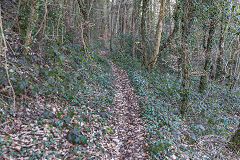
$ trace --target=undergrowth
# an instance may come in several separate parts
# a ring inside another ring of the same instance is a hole
[[[239,116],[238,118],[240,99],[239,95],[240,90],[237,89],[230,93],[228,87],[213,81],[207,93],[203,95],[199,93],[197,87],[199,83],[198,77],[192,77],[191,87],[189,93],[189,106],[186,114],[183,118],[180,114],[179,108],[181,101],[180,95],[181,91],[181,80],[177,75],[164,72],[158,67],[149,74],[141,65],[141,62],[137,59],[133,58],[124,52],[121,53],[112,53],[108,56],[126,70],[137,95],[139,104],[142,110],[142,115],[148,125],[148,135],[146,139],[148,146],[146,149],[149,152],[153,159],[163,159],[169,157],[176,159],[187,159],[191,158],[198,159],[234,159],[227,147],[227,143],[230,137],[234,132],[239,121]],[[234,153],[236,160],[238,156]]]
[[[97,52],[85,52],[77,45],[66,44],[62,45],[55,41],[49,41],[50,46],[45,48],[41,53],[35,52],[30,55],[9,55],[9,64],[10,78],[13,84],[13,87],[17,96],[16,100],[17,104],[15,108],[11,105],[13,102],[11,98],[7,96],[7,93],[1,92],[0,120],[0,124],[1,134],[6,136],[0,137],[0,157],[12,157],[15,159],[23,157],[27,157],[31,159],[51,159],[51,155],[55,155],[59,158],[80,158],[91,156],[86,146],[90,146],[97,145],[97,139],[99,139],[104,131],[104,125],[108,119],[98,114],[104,112],[107,114],[111,107],[113,100],[114,93],[112,83],[112,71],[107,61],[99,57]],[[40,135],[38,134],[31,138],[31,148],[24,147],[16,149],[15,138],[20,138],[26,131],[23,129],[19,130],[18,126],[27,125],[33,136],[37,130],[48,130],[52,132]],[[76,145],[70,147],[70,151],[66,152],[60,152],[65,146],[62,144],[66,142],[67,132],[72,130],[80,130],[80,141],[84,143],[85,147]],[[7,85],[7,79],[1,79],[2,85]],[[28,149],[37,148],[34,153]],[[4,78],[4,71],[0,75]],[[50,147],[53,152],[48,152]]]

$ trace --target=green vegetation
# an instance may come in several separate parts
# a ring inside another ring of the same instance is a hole
[[[177,74],[170,74],[165,72],[164,66],[162,66],[150,73],[146,72],[145,68],[141,67],[141,63],[138,59],[132,58],[126,53],[123,52],[117,55],[114,53],[109,57],[122,67],[127,70],[130,79],[138,97],[139,104],[142,110],[142,115],[148,125],[148,135],[146,139],[148,145],[147,149],[154,159],[161,159],[164,157],[170,157],[173,155],[180,158],[188,158],[203,159],[207,157],[213,159],[221,159],[221,157],[226,157],[231,159],[227,153],[224,155],[226,148],[222,147],[226,142],[233,131],[239,122],[238,117],[234,116],[233,112],[238,112],[240,100],[240,90],[236,89],[230,93],[225,85],[214,82],[211,83],[211,87],[205,95],[199,94],[197,86],[200,80],[195,77],[191,77],[192,81],[189,93],[189,108],[185,116],[183,118],[180,113],[181,97],[181,79],[179,79]],[[217,147],[215,148],[211,147],[211,145]]]
[[[77,45],[72,47],[68,44],[59,46],[54,42],[48,42],[52,44],[42,55],[20,56],[10,59],[11,66],[10,71],[10,76],[17,98],[18,104],[17,109],[1,104],[0,116],[1,116],[0,122],[4,124],[7,122],[13,124],[11,128],[5,132],[11,135],[0,140],[0,148],[1,150],[0,157],[7,153],[11,156],[16,158],[23,157],[29,157],[33,159],[40,158],[50,158],[52,154],[57,154],[60,159],[63,155],[57,152],[53,152],[46,154],[47,149],[34,153],[28,152],[28,147],[19,149],[20,153],[16,152],[12,143],[13,139],[12,134],[18,131],[17,125],[12,114],[18,117],[25,117],[20,124],[31,125],[33,129],[39,125],[40,129],[47,127],[50,131],[56,132],[55,138],[50,134],[44,134],[33,138],[33,145],[37,145],[41,138],[45,137],[49,140],[43,143],[45,147],[58,145],[55,139],[60,138],[62,134],[67,134],[67,138],[72,144],[91,145],[97,143],[88,141],[88,136],[94,134],[98,134],[105,131],[106,117],[102,118],[99,113],[109,111],[112,105],[114,92],[113,90],[111,69],[108,63],[103,59],[99,57],[97,52],[91,52],[88,57]],[[75,156],[85,157],[89,151],[81,150]],[[13,103],[11,99],[2,95],[5,102]],[[95,131],[89,127],[93,125],[100,127]],[[75,145],[71,150],[77,150],[82,149]],[[78,136],[74,131],[81,129]],[[70,134],[65,133],[69,130]],[[59,139],[63,142],[64,138]]]

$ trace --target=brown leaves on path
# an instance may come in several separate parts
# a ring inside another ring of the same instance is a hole
[[[114,76],[114,83],[116,92],[114,101],[114,105],[109,122],[109,126],[114,130],[114,134],[109,137],[105,143],[106,144],[104,148],[107,150],[107,159],[131,160],[144,160],[148,157],[144,149],[144,141],[146,132],[146,128],[144,123],[140,117],[140,108],[138,105],[136,97],[133,91],[133,88],[130,83],[127,73],[121,68],[112,62],[113,61],[108,60],[109,64],[111,64]],[[103,56],[105,52],[101,52],[101,56]],[[106,145],[110,143],[112,145]]]

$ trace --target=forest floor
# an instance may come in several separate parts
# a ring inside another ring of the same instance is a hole
[[[87,82],[81,83],[77,79],[72,90],[76,91],[72,100],[57,97],[52,101],[48,101],[46,96],[42,96],[38,93],[37,97],[25,96],[29,101],[25,107],[18,106],[15,110],[11,111],[16,115],[10,113],[7,109],[0,110],[0,119],[2,123],[0,126],[0,159],[6,160],[11,159],[51,159],[55,160],[62,159],[84,159],[88,160],[93,159],[116,160],[141,160],[149,159],[145,149],[146,145],[145,139],[147,132],[147,128],[140,116],[140,108],[137,102],[137,99],[129,80],[127,72],[105,57],[106,52],[102,51],[96,58],[94,62],[99,65],[94,66],[96,71],[92,76],[96,78],[92,81],[89,73],[84,76],[78,71],[79,73],[69,70],[73,73],[79,74],[79,76],[84,78]],[[78,136],[82,144],[74,144],[68,140],[68,135],[75,129],[80,129]],[[111,101],[111,105],[98,103],[98,102]],[[105,69],[109,67],[109,70],[104,70],[103,65],[109,65]],[[65,84],[59,83],[60,88],[63,88]],[[49,88],[49,86],[45,85],[39,88]],[[79,90],[80,85],[86,87]],[[60,102],[66,101],[65,104]],[[73,80],[76,77],[72,76]],[[106,83],[111,81],[111,84]],[[99,98],[97,102],[96,97]],[[111,77],[111,80],[107,79]],[[51,92],[54,93],[51,88]]]
[[[19,159],[23,160],[36,159],[45,159],[58,160],[62,159],[71,160],[79,159],[86,160],[128,160],[167,159],[171,160],[182,159],[239,159],[239,155],[232,152],[227,148],[228,139],[235,129],[239,121],[236,111],[239,106],[239,91],[229,95],[221,86],[211,89],[209,95],[204,98],[196,92],[192,92],[192,103],[191,110],[185,120],[180,117],[176,106],[181,88],[178,88],[180,83],[174,75],[165,75],[158,71],[150,74],[141,69],[141,63],[124,54],[119,53],[113,57],[105,51],[95,52],[88,60],[84,60],[83,54],[76,47],[68,51],[71,52],[72,57],[63,56],[61,65],[53,59],[46,63],[48,67],[42,67],[41,74],[33,74],[34,66],[28,66],[16,61],[23,68],[28,77],[33,76],[37,83],[29,78],[31,83],[26,83],[24,90],[19,90],[16,107],[0,107],[0,160]],[[74,141],[69,140],[68,136],[71,131],[78,131]],[[29,84],[33,87],[30,91]]]
[[[133,160],[137,160],[147,159],[147,155],[144,150],[145,146],[144,147],[144,142],[146,134],[146,127],[143,121],[140,116],[140,108],[138,105],[136,97],[133,91],[133,87],[131,85],[127,75],[126,71],[121,68],[115,64],[110,60],[107,61],[111,64],[113,72],[114,78],[115,91],[114,106],[111,114],[112,116],[109,122],[109,126],[114,130],[114,134],[109,137],[106,142],[106,149],[109,153],[108,156],[103,159],[113,159],[126,160],[124,159]],[[99,54],[104,58],[104,54],[107,53],[103,51]]]
[[[136,95],[143,119],[147,128],[147,136],[144,138],[147,145],[146,149],[151,158],[149,159],[167,159],[171,160],[182,159],[234,159],[238,160],[240,159],[239,155],[229,148],[229,139],[234,132],[235,134],[239,121],[239,90],[236,90],[229,94],[229,88],[221,84],[212,82],[211,87],[206,95],[203,95],[198,92],[198,87],[199,81],[193,81],[191,85],[191,90],[189,93],[189,108],[184,117],[180,116],[179,107],[181,100],[180,96],[181,92],[181,79],[179,79],[177,74],[171,73],[167,66],[160,63],[156,69],[149,74],[142,65],[141,60],[134,58],[126,51],[122,51],[117,54],[113,53],[108,55],[108,58],[127,72],[130,81]]]

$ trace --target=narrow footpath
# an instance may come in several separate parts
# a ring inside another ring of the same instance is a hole
[[[140,117],[140,108],[138,105],[136,97],[133,91],[133,87],[131,85],[127,75],[126,71],[121,68],[114,63],[110,60],[107,61],[111,64],[114,76],[114,83],[116,92],[114,101],[114,105],[109,122],[109,127],[110,125],[114,132],[115,133],[110,136],[107,139],[104,146],[106,152],[105,156],[106,159],[123,160],[144,160],[149,159],[144,149],[144,142],[146,130],[145,124]],[[103,57],[105,53],[101,51],[101,56]]]

